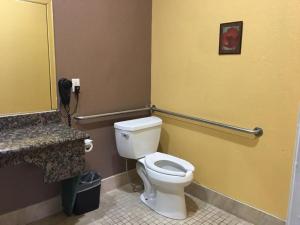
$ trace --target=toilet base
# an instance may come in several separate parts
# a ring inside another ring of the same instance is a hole
[[[161,215],[169,218],[174,219],[181,220],[186,218],[187,216],[187,212],[186,208],[184,192],[175,195],[161,192],[156,190],[156,196],[151,198],[146,198],[144,194],[144,193],[140,195],[140,198],[143,203],[156,212]]]
[[[175,184],[169,185],[159,182],[150,182],[149,177],[146,171],[144,164],[144,158],[139,159],[136,165],[137,167],[137,172],[142,180],[145,188],[143,193],[140,197],[141,201],[151,209],[160,214],[166,217],[173,219],[185,219],[187,216],[186,202],[185,201],[184,187],[191,182],[192,177],[190,177],[190,181],[180,184],[182,185]]]

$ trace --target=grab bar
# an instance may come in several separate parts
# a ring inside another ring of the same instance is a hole
[[[263,135],[263,129],[258,127],[256,127],[253,129],[244,128],[226,124],[209,120],[192,116],[187,115],[170,111],[158,108],[154,105],[151,108],[152,111],[170,115],[173,116],[181,118],[198,122],[216,126],[240,132],[248,134],[251,134],[257,137],[259,137]]]
[[[177,117],[206,124],[228,129],[244,133],[253,135],[257,137],[259,137],[263,135],[263,129],[259,127],[256,127],[253,129],[244,128],[232,125],[226,124],[219,122],[209,120],[193,116],[191,116],[171,111],[158,108],[154,105],[153,106],[130,110],[120,111],[108,113],[98,114],[86,116],[75,116],[74,119],[78,121],[100,118],[111,116],[119,115],[137,112],[146,111],[157,112]]]
[[[144,111],[148,111],[151,110],[151,107],[145,107],[143,108],[136,109],[130,110],[120,111],[108,113],[98,114],[86,116],[75,116],[74,119],[79,121],[84,120],[100,118],[105,117],[119,115],[131,113]]]

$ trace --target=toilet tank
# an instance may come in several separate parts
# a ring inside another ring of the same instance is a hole
[[[158,147],[160,137],[162,121],[160,118],[154,116],[143,118],[125,121],[114,123],[116,142],[119,155],[126,158],[134,159],[138,159],[143,157],[149,154],[156,152]]]

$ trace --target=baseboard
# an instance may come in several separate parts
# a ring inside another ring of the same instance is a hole
[[[58,196],[48,200],[20,209],[4,214],[0,215],[0,225],[25,225],[61,212],[62,211],[61,200],[60,196]],[[104,193],[129,183],[128,174],[125,172],[103,179],[101,183],[101,193]],[[128,171],[131,180],[137,177],[136,169]]]
[[[222,194],[205,187],[194,182],[185,189],[186,193],[190,194],[202,200],[219,208],[236,216],[256,225],[286,225],[285,221],[253,207],[235,200]]]
[[[0,216],[0,224],[3,225],[25,225],[38,220],[42,219],[51,215],[53,215],[62,211],[61,202],[61,198],[58,196],[48,200],[32,205],[28,206],[24,208],[20,209],[1,215]]]
[[[104,179],[101,182],[101,193],[105,193],[112,190],[129,183],[129,179],[132,180],[136,180],[138,176],[136,170],[137,169],[133,169],[129,171],[127,176],[127,172],[123,172],[112,176]]]

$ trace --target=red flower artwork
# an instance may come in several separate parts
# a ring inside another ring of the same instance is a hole
[[[237,28],[233,27],[232,27],[227,30],[227,31],[223,33],[222,38],[222,42],[223,46],[224,46],[231,49],[236,48],[239,43],[239,32]]]
[[[238,22],[224,23],[220,25],[220,31],[219,50],[219,54],[240,54],[241,52],[241,47],[242,33],[243,23],[244,22],[240,21]]]

